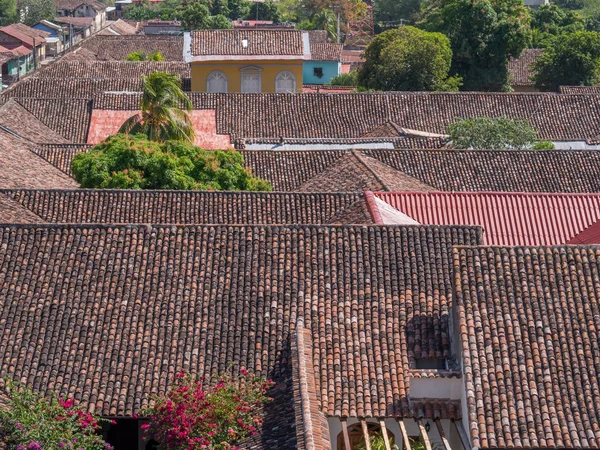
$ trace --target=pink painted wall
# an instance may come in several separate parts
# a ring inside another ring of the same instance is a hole
[[[216,129],[216,117],[215,110],[194,110],[190,114],[196,134],[195,145],[205,149],[220,149],[233,148],[228,135],[218,135]],[[110,135],[117,133],[121,125],[130,117],[139,111],[92,110],[92,113],[87,143],[90,144],[97,144]]]

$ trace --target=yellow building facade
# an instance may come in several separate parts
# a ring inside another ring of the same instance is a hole
[[[303,78],[303,63],[310,55],[309,34],[300,30],[237,30],[199,30],[184,34],[184,60],[190,64],[191,78],[191,90],[197,92],[222,93],[227,92],[258,93],[287,93],[302,92]]]
[[[286,60],[212,61],[191,62],[191,90],[195,92],[263,92],[268,93],[283,92],[302,92],[303,59],[296,60]]]

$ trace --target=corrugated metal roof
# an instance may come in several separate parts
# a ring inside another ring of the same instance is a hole
[[[463,192],[459,193],[439,192],[409,192],[403,193],[379,192],[373,194],[398,210],[424,225],[480,225],[484,228],[487,243],[493,245],[559,245],[567,243],[586,229],[600,220],[600,194],[513,193],[495,192]],[[372,199],[369,204],[377,223],[387,220],[377,219],[378,206]]]

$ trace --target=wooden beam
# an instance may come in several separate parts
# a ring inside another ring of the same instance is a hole
[[[421,420],[417,420],[423,442],[425,449],[426,450],[432,450],[431,443],[428,436],[426,429]]]
[[[409,437],[407,432],[406,427],[402,419],[398,419],[397,421],[400,429],[401,431],[403,443],[403,450],[411,450],[411,445]]]
[[[342,427],[344,440],[345,450],[352,450],[350,444],[348,429],[346,420],[342,420]]]
[[[392,450],[391,447],[390,442],[387,431],[386,425],[384,420],[380,420],[379,423],[381,428],[383,440],[384,439],[386,450]]]
[[[441,421],[438,419],[434,420],[439,434],[445,450],[452,450],[450,446],[449,442],[445,435]]]
[[[460,420],[456,421],[452,419],[452,423],[453,423],[458,434],[462,445],[465,450],[471,450],[470,442],[465,430],[462,425],[462,421]]]
[[[370,438],[367,425],[365,420],[364,419],[360,421],[361,423],[364,438],[365,442],[365,446],[366,450],[372,450],[371,447]]]

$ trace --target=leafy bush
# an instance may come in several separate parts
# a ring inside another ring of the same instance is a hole
[[[89,152],[76,155],[71,166],[75,179],[80,183],[82,188],[148,189],[215,190],[236,190],[270,191],[272,186],[266,181],[252,176],[251,172],[243,167],[243,157],[239,152],[231,150],[221,151],[206,151],[186,142],[170,141],[160,143],[149,141],[145,135],[128,135],[118,134],[108,138],[96,146]]]
[[[358,86],[358,72],[354,71],[355,72],[345,73],[341,74],[334,77],[330,80],[329,84],[333,86]]]
[[[409,26],[405,26],[384,32],[374,38],[367,47],[364,53],[365,61],[358,74],[358,82],[360,86],[369,89],[400,91],[457,91],[460,84],[460,78],[448,76],[452,61],[452,52],[448,38],[441,33],[429,32]]]
[[[370,436],[369,442],[370,444],[371,450],[386,450],[385,440],[381,434],[377,433]],[[390,445],[393,450],[399,450],[398,446],[394,444],[394,439],[389,437]],[[359,450],[366,450],[366,444],[363,438],[363,442],[359,445]]]
[[[60,400],[53,396],[48,399],[15,382],[5,380],[8,397],[7,407],[0,409],[0,435],[7,448],[19,450],[52,450],[57,449],[100,450],[113,449],[97,434],[100,428],[100,422],[106,421],[93,415],[74,405],[74,399]]]
[[[147,54],[143,52],[139,51],[133,51],[126,56],[125,61],[134,61],[138,62],[143,61],[150,61],[157,62],[164,61],[164,58],[161,52],[157,51],[154,53]]]
[[[187,450],[193,448],[200,448],[208,450],[226,450],[235,449],[234,444],[245,437],[257,433],[262,421],[259,408],[270,400],[266,393],[273,383],[257,377],[243,370],[237,380],[228,375],[222,375],[213,379],[195,378],[182,372],[175,376],[174,384],[165,397],[155,398],[155,406],[142,413],[149,418],[149,423],[142,425],[148,437],[157,441],[160,450]]]
[[[448,126],[447,133],[449,134],[455,148],[472,149],[533,149],[537,144],[537,132],[526,120],[512,119],[504,117],[495,118],[485,117],[471,119],[461,119],[457,122]],[[553,144],[550,142],[546,141],[546,146]]]
[[[557,91],[560,85],[595,85],[600,83],[600,34],[593,32],[581,31],[572,33],[565,33],[552,38],[542,54],[533,65],[534,74],[533,79],[537,88],[543,91]]]

